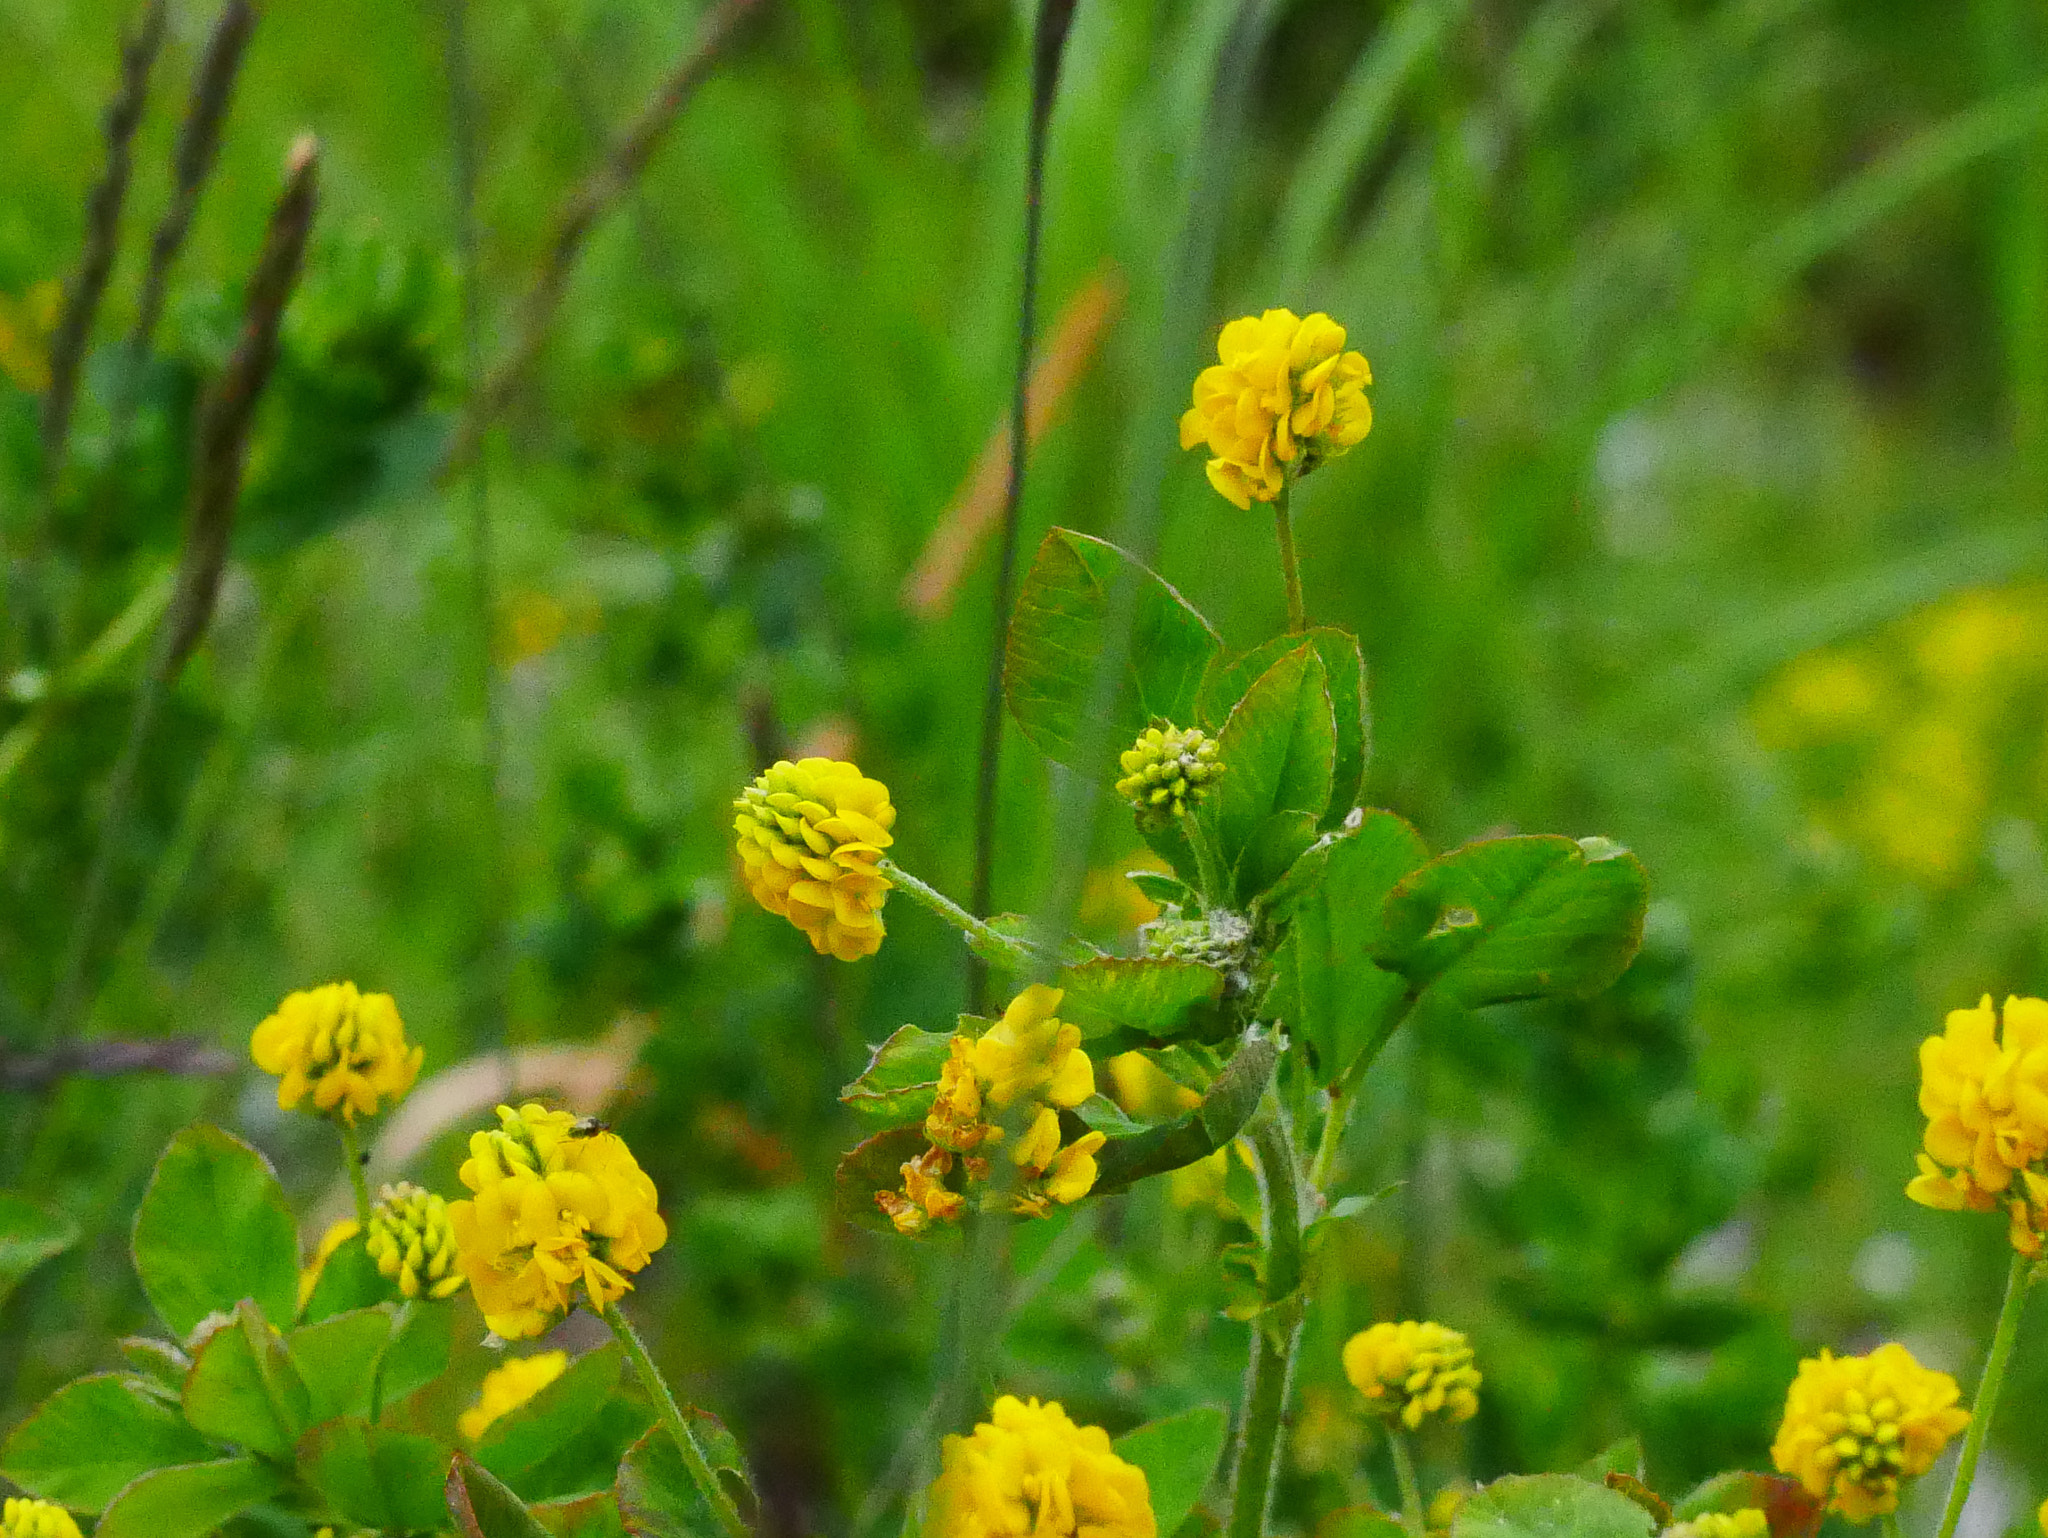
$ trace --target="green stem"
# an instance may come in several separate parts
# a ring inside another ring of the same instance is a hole
[[[1880,1538],[1901,1538],[1896,1513],[1886,1513],[1879,1519],[1879,1532]]]
[[[1992,1344],[1971,1410],[1972,1416],[1936,1538],[1952,1538],[1971,1490],[1977,1466],[1991,1426],[2002,1382],[2013,1350],[2030,1281],[2031,1261],[2015,1252],[2008,1276],[2006,1290]]]
[[[1308,628],[1291,517],[1291,500],[1293,477],[1289,475],[1283,478],[1282,486],[1274,505],[1281,561],[1286,590],[1290,633],[1301,633]]]
[[[1181,830],[1194,856],[1201,893],[1205,908],[1228,907],[1231,894],[1220,875],[1215,850],[1200,820],[1188,809],[1178,814]]]
[[[1029,964],[1029,953],[1016,941],[1000,934],[941,892],[918,879],[891,860],[883,858],[876,865],[879,872],[946,922],[961,930],[971,944],[983,948],[986,953],[1014,956],[1017,971]]]
[[[1426,1517],[1412,1453],[1406,1431],[1398,1425],[1389,1423],[1387,1431],[1402,1502],[1403,1524],[1411,1538],[1426,1538]]]
[[[1309,1176],[1310,1187],[1319,1194],[1327,1193],[1337,1151],[1350,1115],[1353,1099],[1340,1084],[1329,1091],[1329,1102]]]
[[[658,1415],[676,1444],[690,1476],[713,1511],[728,1538],[751,1538],[750,1531],[733,1501],[718,1480],[667,1385],[620,1307],[615,1303],[602,1314],[657,1408]]]
[[[1301,1327],[1302,1259],[1299,1162],[1293,1142],[1270,1091],[1246,1130],[1255,1158],[1266,1206],[1266,1251],[1262,1295],[1266,1308],[1252,1322],[1252,1343],[1242,1409],[1227,1538],[1263,1538],[1280,1451],[1280,1436],[1293,1361]]]
[[[370,1224],[372,1207],[356,1130],[348,1121],[338,1121],[344,1159],[353,1192],[357,1219],[366,1235]]]

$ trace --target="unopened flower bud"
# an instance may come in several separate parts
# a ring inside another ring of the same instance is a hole
[[[1208,786],[1224,772],[1217,744],[1198,729],[1180,729],[1170,725],[1149,727],[1119,759],[1123,774],[1114,789],[1132,805],[1141,819],[1162,822],[1182,813],[1205,796]]]
[[[384,1186],[369,1225],[365,1248],[383,1276],[397,1282],[402,1295],[409,1299],[425,1296],[436,1300],[450,1297],[464,1285],[464,1277],[456,1265],[455,1244],[444,1198],[409,1183]]]

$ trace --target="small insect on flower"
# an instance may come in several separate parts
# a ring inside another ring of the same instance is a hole
[[[1168,725],[1149,727],[1119,759],[1123,775],[1115,784],[1115,791],[1132,805],[1142,825],[1160,825],[1183,813],[1206,796],[1209,785],[1223,773],[1225,766],[1218,761],[1219,745],[1197,729],[1181,729]]]
[[[365,1249],[384,1277],[397,1282],[403,1298],[446,1299],[462,1288],[465,1278],[456,1265],[455,1242],[445,1199],[408,1182],[384,1185],[370,1219]]]
[[[768,912],[787,918],[806,934],[816,951],[850,962],[878,951],[886,930],[880,913],[893,883],[876,868],[891,843],[896,814],[884,784],[864,776],[854,764],[808,757],[798,762],[780,761],[759,776],[733,804],[741,876],[754,900]]]
[[[2011,1245],[2025,1257],[2040,1258],[2048,1222],[2048,1001],[2009,996],[2000,1015],[1987,994],[1976,1008],[1949,1012],[1943,1034],[1922,1041],[1919,1105],[1928,1122],[1917,1160],[1920,1172],[1905,1188],[1909,1197],[1923,1205],[1945,1210],[2006,1211]]]
[[[1342,1349],[1344,1373],[1378,1413],[1399,1419],[1409,1430],[1417,1429],[1426,1418],[1439,1415],[1452,1424],[1469,1419],[1476,1413],[1482,1376],[1473,1364],[1473,1353],[1463,1334],[1434,1322],[1379,1323],[1353,1336]]]
[[[314,1110],[352,1126],[358,1116],[375,1116],[386,1102],[395,1103],[412,1088],[423,1059],[423,1049],[407,1043],[402,1020],[389,993],[360,993],[351,981],[291,993],[251,1034],[251,1055],[258,1068],[279,1077],[278,1100],[281,1109],[292,1110],[310,1095]]]
[[[1889,1342],[1863,1357],[1836,1357],[1827,1351],[1801,1362],[1772,1451],[1775,1468],[1798,1479],[1811,1496],[1825,1500],[1829,1509],[1858,1524],[1897,1510],[1901,1484],[1928,1471],[1950,1440],[1968,1426],[1971,1416],[1958,1405],[1960,1390],[1950,1375],[1922,1367],[1902,1345]]]
[[[1025,1402],[1006,1394],[995,1401],[989,1421],[977,1425],[970,1436],[947,1436],[942,1447],[942,1471],[929,1489],[923,1538],[1143,1538],[1156,1538],[1157,1526],[1145,1472],[1117,1456],[1104,1429],[1075,1425],[1058,1403]]]
[[[1369,364],[1359,352],[1345,352],[1346,330],[1320,311],[1302,319],[1286,308],[1231,321],[1218,336],[1218,364],[1203,370],[1193,385],[1193,404],[1180,421],[1180,446],[1187,450],[1205,444],[1212,454],[1206,471],[1213,488],[1240,508],[1277,500],[1289,474],[1304,474],[1324,460],[1346,453],[1369,433],[1373,416],[1364,388],[1372,382]]]
[[[569,1360],[565,1351],[553,1350],[519,1358],[511,1358],[487,1374],[482,1383],[476,1402],[458,1417],[458,1430],[471,1442],[477,1442],[494,1422],[528,1402],[543,1389],[563,1375]]]
[[[7,1498],[0,1508],[0,1538],[81,1538],[80,1530],[69,1512],[63,1506],[40,1500],[24,1498]]]

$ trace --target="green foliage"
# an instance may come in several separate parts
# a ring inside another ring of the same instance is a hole
[[[112,1373],[83,1377],[58,1390],[15,1429],[0,1453],[0,1472],[31,1495],[97,1513],[142,1474],[170,1465],[203,1462],[209,1455],[209,1442],[143,1379]]]
[[[139,1476],[111,1502],[94,1531],[115,1538],[198,1538],[276,1494],[284,1483],[280,1474],[257,1458],[244,1456],[164,1468]]]
[[[494,1421],[473,1450],[478,1464],[497,1477],[511,1483],[569,1442],[610,1400],[618,1386],[622,1365],[621,1353],[614,1346],[577,1356],[564,1373],[532,1398]]]
[[[619,1465],[616,1501],[627,1532],[634,1538],[722,1538],[724,1530],[706,1498],[689,1475],[679,1451],[666,1428],[655,1427],[633,1445]],[[747,1498],[748,1487],[738,1445],[717,1418],[701,1411],[690,1411],[691,1429],[708,1464],[729,1495]]]
[[[445,1506],[462,1538],[545,1538],[547,1531],[530,1512],[518,1496],[466,1454],[457,1451],[445,1477]]]
[[[181,1397],[185,1416],[194,1429],[221,1443],[242,1446],[273,1460],[287,1459],[307,1424],[312,1400],[283,1338],[247,1301],[198,1345]]]
[[[1199,1406],[1140,1427],[1114,1440],[1116,1455],[1144,1470],[1159,1532],[1172,1535],[1197,1505],[1215,1472],[1230,1428],[1227,1414],[1215,1406]]]
[[[81,1236],[75,1223],[13,1193],[0,1190],[0,1305],[34,1268],[74,1246]]]
[[[443,1491],[450,1464],[450,1450],[430,1437],[378,1426],[355,1416],[330,1420],[310,1430],[295,1452],[302,1474],[337,1515],[361,1527],[383,1531],[440,1529],[448,1512]]]
[[[913,1025],[904,1025],[875,1047],[868,1066],[861,1075],[842,1089],[838,1098],[866,1120],[886,1127],[924,1118],[935,1097],[940,1071],[948,1056],[951,1033],[927,1032]]]
[[[1655,1526],[1651,1514],[1622,1494],[1572,1475],[1507,1476],[1480,1491],[1461,1506],[1451,1528],[1453,1538],[1650,1538]]]
[[[135,1218],[133,1253],[135,1267],[153,1307],[175,1336],[187,1338],[211,1315],[231,1313],[242,1299],[252,1300],[267,1317],[290,1318],[294,1311],[298,1276],[296,1231],[282,1190],[267,1160],[253,1148],[217,1128],[198,1126],[178,1134],[159,1161]]]

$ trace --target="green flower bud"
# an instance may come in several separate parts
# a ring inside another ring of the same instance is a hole
[[[1225,771],[1218,759],[1218,745],[1198,729],[1180,729],[1170,725],[1149,727],[1119,759],[1124,776],[1116,782],[1116,792],[1130,802],[1141,819],[1162,822],[1186,811],[1205,796],[1208,786]]]
[[[383,1276],[397,1282],[403,1297],[445,1299],[461,1289],[465,1276],[457,1269],[454,1239],[444,1198],[409,1183],[383,1186],[369,1225],[365,1248]]]

